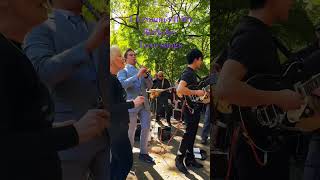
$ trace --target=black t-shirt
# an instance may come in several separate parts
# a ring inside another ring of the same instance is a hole
[[[242,81],[244,81],[253,76],[259,74],[269,74],[280,75],[281,71],[281,66],[277,52],[277,48],[273,40],[272,35],[268,26],[261,21],[253,17],[245,16],[236,28],[228,50],[228,60],[234,60],[240,63],[247,69],[247,73]],[[255,122],[248,122],[247,127],[249,134],[254,135],[253,139],[263,142],[265,136],[265,132],[258,128],[256,126]],[[238,109],[235,105],[233,109],[234,110],[233,114],[235,119],[239,121],[239,114]],[[243,114],[244,121],[248,121],[248,119],[252,119]]]
[[[153,82],[153,86],[152,88],[162,89],[166,89],[170,87],[170,82],[166,79],[161,80],[159,79],[155,79]],[[166,100],[170,98],[171,100],[171,95],[169,91],[170,90],[163,92],[159,95],[159,98]]]
[[[110,75],[110,82],[111,80],[110,87],[111,91],[110,100],[111,104],[110,109],[111,107],[111,126],[117,126],[122,125],[127,126],[123,128],[128,128],[129,118],[128,108],[129,109],[134,108],[134,104],[131,100],[131,102],[126,102],[126,96],[127,96],[126,92],[118,79],[115,75]],[[111,137],[112,135],[112,128],[110,128]]]
[[[182,80],[186,82],[187,84],[187,86],[192,87],[190,88],[195,89],[195,85],[196,87],[198,83],[197,77],[195,72],[192,68],[188,67],[187,67],[182,74],[180,81],[181,80]]]
[[[49,91],[40,80],[30,61],[22,52],[19,43],[13,42],[8,40],[0,33],[0,52],[1,56],[0,65],[0,140],[2,144],[0,152],[1,156],[1,161],[0,166],[6,168],[1,171],[3,179],[23,179],[31,179],[38,180],[42,179],[53,180],[61,179],[61,169],[57,151],[64,150],[78,144],[78,135],[74,126],[68,126],[57,128],[51,128],[54,113],[52,102]],[[16,169],[20,169],[18,174]]]
[[[228,51],[228,59],[231,59],[237,61],[246,67],[247,71],[247,74],[244,80],[245,80],[257,74],[272,74],[279,75],[281,72],[281,67],[279,59],[277,52],[277,48],[273,40],[272,35],[268,26],[261,21],[253,17],[245,16],[238,26],[237,26],[230,44]]]
[[[192,69],[193,68],[188,67],[183,71],[181,78],[179,79],[182,80],[186,82],[187,83],[187,87],[192,90],[198,90],[198,80],[196,72]],[[199,103],[195,103],[191,102],[187,97],[188,103],[188,105],[192,108],[201,109],[202,107],[203,106]]]

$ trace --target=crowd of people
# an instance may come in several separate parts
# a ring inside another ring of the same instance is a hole
[[[88,180],[126,179],[133,165],[133,155],[132,151],[134,144],[138,118],[141,123],[139,160],[154,165],[156,161],[149,155],[148,146],[150,134],[151,110],[148,89],[163,89],[157,98],[155,113],[157,122],[161,123],[161,117],[166,118],[168,125],[172,126],[171,121],[174,104],[188,107],[188,111],[182,112],[186,127],[176,160],[177,169],[185,173],[189,173],[184,165],[202,168],[201,164],[196,161],[192,152],[200,118],[201,104],[192,102],[181,104],[182,97],[192,95],[201,96],[205,94],[204,90],[189,89],[188,85],[198,82],[195,71],[199,69],[203,60],[203,54],[199,49],[192,49],[186,57],[188,65],[176,87],[172,88],[163,71],[157,72],[157,78],[153,79],[148,69],[144,67],[137,67],[136,52],[128,47],[123,56],[121,49],[115,45],[107,49],[105,42],[109,40],[107,36],[108,22],[104,16],[99,22],[89,22],[82,16],[82,2],[78,0],[52,0],[48,1],[40,0],[25,1],[15,0],[0,0],[1,17],[0,34],[1,52],[3,56],[1,63],[0,89],[1,103],[1,138],[3,143],[1,164],[5,166],[0,178],[8,179],[59,180]],[[105,84],[101,84],[101,77],[99,73],[100,62],[110,57],[110,72],[106,72]],[[203,142],[207,144],[208,128],[203,134]],[[205,122],[209,122],[209,106],[207,106]],[[107,90],[108,102],[102,97]],[[172,97],[175,91],[180,97]],[[102,88],[106,84],[108,90]],[[51,11],[48,17],[49,6]]]
[[[207,93],[198,86],[200,80],[197,73],[203,63],[204,54],[199,49],[191,49],[186,56],[187,66],[174,86],[166,79],[164,71],[158,71],[154,80],[146,66],[137,66],[136,50],[129,48],[123,53],[120,48],[114,45],[108,50],[106,46],[108,22],[103,16],[99,22],[88,22],[82,15],[82,2],[78,0],[31,0],[27,1],[15,0],[0,0],[0,50],[2,57],[0,68],[1,123],[2,157],[1,165],[3,169],[0,177],[5,179],[88,180],[126,179],[133,166],[133,151],[138,123],[140,121],[139,160],[154,166],[156,162],[149,152],[149,140],[153,110],[156,122],[162,124],[162,118],[166,119],[168,126],[173,126],[172,118],[177,107],[181,107],[181,118],[184,122],[185,130],[175,160],[176,169],[188,175],[188,167],[202,168],[204,166],[196,160],[193,151],[201,114],[205,108],[205,123],[201,138],[202,144],[207,144],[210,126],[210,117],[215,116],[210,109],[210,105],[193,101],[192,96],[203,97]],[[265,179],[290,179],[290,160],[296,155],[291,151],[302,144],[291,143],[298,137],[281,133],[272,136],[258,129],[256,125],[262,118],[242,113],[249,108],[270,105],[275,105],[284,111],[295,110],[306,104],[303,95],[290,89],[273,90],[260,89],[246,82],[260,74],[280,75],[283,71],[278,52],[279,46],[270,27],[277,22],[288,20],[289,11],[293,5],[294,0],[250,0],[249,14],[243,18],[233,32],[229,45],[215,66],[219,78],[213,96],[232,105],[231,120],[232,134],[230,144],[227,178],[238,180]],[[319,131],[313,131],[309,140],[303,173],[304,179],[309,180],[319,179],[320,160]],[[297,60],[303,59],[304,70],[313,75],[318,73],[319,39],[309,47],[290,55]],[[109,107],[104,101],[99,72],[100,61],[110,56],[110,72],[107,72],[106,79]],[[259,146],[269,143],[271,137],[281,142],[275,150],[266,150]],[[312,96],[319,96],[319,91],[315,90]],[[156,92],[155,97],[150,99],[151,92]],[[47,7],[52,7],[49,16]],[[319,35],[319,27],[315,33]]]

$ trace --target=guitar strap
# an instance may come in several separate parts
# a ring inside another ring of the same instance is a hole
[[[273,39],[273,41],[279,51],[282,52],[282,53],[286,58],[291,59],[293,55],[293,53],[283,44],[281,40],[274,36],[272,37]]]
[[[201,78],[197,73],[193,71],[193,72],[197,78],[199,80],[198,85],[205,79],[203,78]]]
[[[193,72],[197,78],[197,79],[199,79],[201,82],[202,78],[196,72],[193,71]],[[181,77],[178,80],[179,83],[181,81]],[[188,86],[195,85],[195,84],[189,84]],[[183,71],[182,74],[185,73],[186,70]],[[197,84],[196,84],[197,85]]]
[[[202,81],[202,78],[195,72],[194,72],[196,76],[199,80],[200,81]]]

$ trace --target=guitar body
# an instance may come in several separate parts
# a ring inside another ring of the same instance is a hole
[[[175,87],[168,87],[170,88],[162,89],[150,89],[146,92],[150,93],[150,99],[154,100],[156,98],[160,96],[162,92],[168,91],[172,89],[175,89]]]
[[[270,106],[246,107],[239,107],[239,111],[240,119],[248,131],[249,136],[257,143],[257,146],[265,150],[270,151],[277,149],[281,143],[282,136],[302,131],[302,123],[301,125],[303,119],[310,118],[313,114],[313,110],[308,105],[304,106],[297,110],[293,111],[285,112],[275,105],[268,105]],[[283,75],[279,76],[273,75],[257,75],[247,80],[247,84],[248,84],[257,89],[275,91],[286,89],[290,89],[298,92],[306,98],[306,104],[307,102],[308,94],[306,90],[310,91],[317,86],[313,82],[308,84],[310,80],[310,75],[307,79],[307,75],[302,71],[300,63],[293,63],[289,65]],[[299,129],[296,125],[300,125]],[[312,83],[312,86],[308,85]]]
[[[185,103],[188,108],[187,108],[192,115],[195,111],[197,111],[201,110],[204,107],[202,102],[199,99],[200,97],[194,95],[188,96],[184,95],[183,98],[185,102]],[[191,90],[197,90],[202,89],[198,86],[200,85],[188,85],[190,86],[186,86]]]
[[[240,120],[243,124],[247,131],[248,135],[258,147],[266,151],[271,151],[276,150],[279,146],[280,141],[279,137],[281,132],[279,128],[285,119],[286,115],[281,109],[276,106],[270,105],[272,106],[243,107],[239,107],[239,112]],[[289,88],[284,86],[281,82],[281,76],[263,75],[258,75],[251,78],[246,82],[257,89],[277,91],[283,89],[287,89]]]
[[[276,106],[272,105],[270,106],[260,106],[252,108],[241,107],[240,109],[242,113],[248,114],[253,119],[255,119],[253,123],[258,127],[270,129],[270,128],[274,128],[278,126],[282,123],[284,112],[279,108]],[[248,84],[257,89],[271,91],[278,91],[282,89],[292,89],[282,83],[281,82],[281,77],[279,76],[265,75],[257,75],[247,81],[247,85]]]
[[[153,100],[159,96],[160,94],[160,92],[151,92],[150,94],[150,98]]]
[[[210,95],[210,86],[212,86],[211,82],[209,81],[210,77],[207,77],[205,78],[197,84],[187,85],[188,89],[193,90],[203,90],[206,92],[205,95],[200,97],[195,95],[187,96],[183,96],[188,105],[194,104],[191,106],[193,106],[197,108],[198,109],[202,108],[204,104],[209,104],[211,100]],[[178,93],[177,96],[179,96]],[[190,107],[192,108],[194,107]]]

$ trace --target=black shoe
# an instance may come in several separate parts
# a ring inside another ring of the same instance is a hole
[[[187,159],[186,157],[186,166],[189,166],[187,167],[191,166],[197,168],[203,168],[203,165],[197,162],[194,158],[192,159]]]
[[[147,154],[139,154],[139,159],[142,161],[147,162],[145,163],[155,164],[155,163],[152,157]]]
[[[184,157],[180,155],[177,155],[176,159],[175,160],[175,164],[178,170],[181,172],[185,174],[189,174],[189,173],[183,162]]]
[[[172,125],[170,121],[167,121],[168,124],[171,128]]]
[[[209,144],[208,143],[207,139],[202,139],[201,142],[201,144],[205,145]]]

